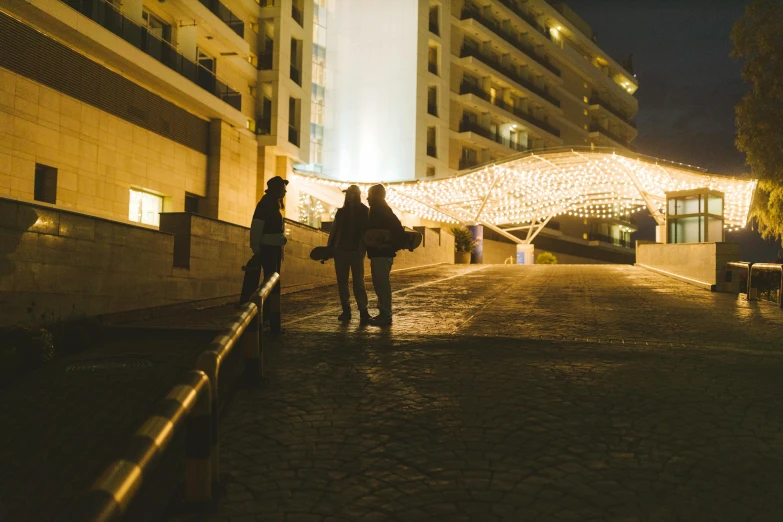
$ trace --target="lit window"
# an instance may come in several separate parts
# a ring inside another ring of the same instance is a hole
[[[159,215],[162,211],[163,203],[163,197],[131,188],[130,193],[129,220],[136,222],[150,225],[159,226]]]
[[[584,96],[583,99],[584,103],[589,103],[589,101],[587,96]]]

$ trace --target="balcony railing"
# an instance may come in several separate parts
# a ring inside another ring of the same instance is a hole
[[[301,70],[295,66],[296,65],[291,64],[290,69],[290,78],[297,84],[301,86],[302,84],[302,79]]]
[[[532,59],[558,76],[561,76],[561,71],[549,63],[546,58],[541,56],[529,45],[518,39],[516,34],[505,29],[500,24],[495,21],[483,16],[478,10],[472,7],[467,7],[462,10],[461,20],[468,19],[474,19],[501,37],[506,41]]]
[[[240,37],[244,38],[244,21],[238,17],[221,2],[217,0],[199,0],[200,2],[219,18]]]
[[[502,136],[498,133],[489,128],[477,124],[468,120],[461,120],[459,127],[459,132],[471,132],[479,135],[512,149],[521,152],[528,150],[528,147],[508,138]]]
[[[436,104],[428,103],[427,110],[428,114],[432,115],[437,117],[438,115],[437,105]]]
[[[140,50],[230,105],[236,109],[241,111],[241,94],[217,78],[214,72],[185,58],[177,49],[168,42],[148,32],[147,29],[124,17],[118,9],[104,0],[60,0],[66,4],[105,28]]]
[[[597,104],[601,106],[611,113],[618,117],[626,123],[636,129],[636,123],[631,120],[629,115],[615,108],[607,102],[599,97],[594,95],[590,99],[590,104],[593,105]]]
[[[296,5],[292,5],[292,18],[301,26],[303,26],[303,15],[302,10],[297,7]]]
[[[560,107],[560,101],[552,95],[523,77],[515,70],[511,67],[503,64],[493,56],[483,53],[479,50],[469,46],[462,46],[460,53],[460,57],[473,57],[506,76],[557,107]]]
[[[545,36],[549,37],[546,32],[544,28],[540,27],[534,17],[533,17],[523,9],[519,7],[511,0],[497,0],[502,4],[508,8],[525,21],[532,27],[538,31]]]
[[[289,125],[288,140],[291,143],[299,147],[300,143],[300,130],[294,127]]]
[[[271,135],[271,118],[267,117],[262,117],[257,120],[256,129],[255,131],[257,135]]]
[[[560,131],[547,123],[534,117],[533,115],[505,102],[497,96],[493,100],[491,94],[475,85],[467,82],[461,82],[459,94],[473,94],[514,115],[560,138]]]
[[[435,146],[433,145],[427,145],[426,152],[427,150],[427,155],[434,158],[437,158],[437,150]]]
[[[477,159],[471,158],[461,158],[459,161],[459,170],[462,170],[471,168],[477,166],[479,163]]]
[[[433,62],[428,62],[428,71],[431,73],[438,75],[438,64]]]
[[[612,237],[607,235],[595,233],[590,232],[588,238],[592,241],[598,241],[626,248],[630,247],[630,241],[625,239]]]
[[[594,123],[590,125],[590,132],[598,132],[610,138],[614,141],[621,144],[626,147],[630,147],[630,141],[626,138],[625,138],[613,133],[597,124]]]

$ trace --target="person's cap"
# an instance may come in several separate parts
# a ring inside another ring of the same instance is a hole
[[[368,192],[368,196],[377,196],[385,198],[386,194],[386,192],[385,187],[381,184],[376,184],[369,188]]]
[[[348,194],[354,194],[358,196],[362,195],[361,194],[361,189],[356,185],[351,185],[344,190],[341,192]]]
[[[275,176],[273,177],[267,181],[267,186],[268,188],[288,185],[289,181],[279,176]]]

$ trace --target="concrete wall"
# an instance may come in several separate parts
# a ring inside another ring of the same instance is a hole
[[[162,213],[160,230],[102,219],[69,211],[0,198],[0,325],[30,321],[31,316],[27,309],[34,302],[36,318],[43,313],[49,318],[89,315],[158,306],[186,301],[236,295],[240,292],[243,275],[241,268],[251,256],[248,228],[201,216],[184,213]],[[326,245],[328,234],[287,220],[286,231],[289,238],[281,274],[283,287],[291,289],[332,283],[334,279],[334,263],[320,264],[309,259],[309,252],[315,246]],[[394,269],[438,263],[453,263],[454,237],[441,230],[426,229],[423,245],[413,252],[401,251],[395,260]]]
[[[682,244],[637,243],[636,256],[636,264],[670,273],[677,276],[697,281],[707,285],[713,285],[722,279],[726,262],[739,260],[739,245],[734,243],[704,243]]]
[[[512,264],[516,264],[516,244],[484,239],[483,242],[483,264],[503,264],[507,258],[512,257],[513,259]]]

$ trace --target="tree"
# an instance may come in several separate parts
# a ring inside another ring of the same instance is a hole
[[[736,148],[746,154],[746,162],[759,182],[749,216],[756,221],[760,234],[766,239],[772,238],[783,241],[783,35],[783,0],[753,0],[746,8],[744,15],[734,25],[731,35],[734,45],[732,56],[744,60],[742,71],[743,79],[750,84],[750,90],[735,108],[737,129]]]

